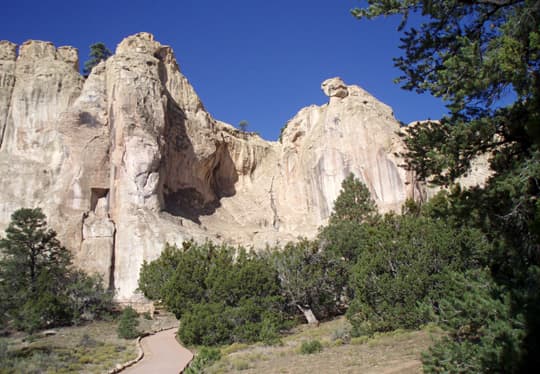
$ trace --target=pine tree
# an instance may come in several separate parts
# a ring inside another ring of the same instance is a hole
[[[113,53],[106,47],[104,43],[98,42],[90,46],[90,52],[89,57],[91,58],[84,63],[84,68],[83,72],[86,76],[90,74],[93,68],[101,62],[107,60]]]
[[[332,214],[330,217],[330,224],[339,221],[349,221],[358,224],[364,221],[376,212],[376,206],[366,185],[359,180],[352,172],[343,181],[340,193],[334,203],[334,209]]]
[[[442,326],[448,331],[448,336],[430,348],[428,352],[423,355],[424,372],[429,373],[454,372],[469,373],[519,372],[523,352],[520,345],[525,333],[521,326],[524,321],[522,315],[513,315],[510,300],[502,289],[493,282],[488,272],[482,269],[461,273],[452,273],[446,291],[446,298],[440,302],[439,307],[440,312],[438,317]]]
[[[376,206],[371,196],[369,189],[352,173],[342,181],[342,187],[339,195],[334,203],[334,208],[327,226],[321,229],[319,238],[325,250],[332,252],[345,259],[352,265],[355,261],[360,252],[360,248],[365,236],[365,227],[362,223],[375,221],[378,217]]]
[[[519,361],[509,368],[502,365],[504,361],[494,357],[482,362],[482,370],[489,372],[535,372],[540,364],[540,246],[540,94],[540,2],[533,0],[491,0],[475,1],[453,0],[368,0],[365,7],[353,10],[355,17],[366,18],[400,14],[404,17],[398,31],[404,31],[401,48],[405,51],[393,61],[403,74],[398,80],[405,89],[430,93],[446,101],[450,113],[439,122],[420,123],[409,129],[409,135],[404,139],[408,149],[404,154],[408,168],[414,171],[419,178],[446,187],[468,172],[471,163],[478,154],[491,155],[490,164],[492,176],[483,187],[453,193],[449,209],[461,213],[458,219],[483,230],[493,243],[493,250],[486,257],[490,263],[490,273],[496,283],[502,286],[511,306],[509,319],[518,319],[523,316],[521,339],[509,340],[509,351],[522,350],[512,358]],[[481,344],[488,350],[497,346],[497,341],[480,341],[472,335],[447,342],[465,351],[471,351]],[[459,372],[467,363],[464,356],[457,356],[446,370]],[[414,26],[407,22],[413,13],[415,17]],[[490,330],[487,322],[483,328]]]
[[[109,311],[111,306],[111,294],[103,289],[99,278],[91,277],[80,271],[72,271],[72,255],[60,242],[55,231],[47,227],[46,218],[40,208],[32,209],[22,208],[13,213],[4,238],[0,240],[0,320],[4,323],[10,322],[14,328],[30,332],[53,325],[77,323],[81,318],[95,318]]]
[[[242,132],[246,132],[247,128],[248,128],[249,124],[247,120],[243,120],[239,122],[238,127]]]
[[[62,246],[56,237],[56,232],[47,228],[46,219],[40,208],[34,209],[20,209],[13,213],[10,224],[6,230],[6,237],[0,240],[0,251],[2,255],[0,262],[0,287],[6,298],[2,301],[4,311],[9,319],[15,320],[16,326],[26,330],[34,330],[46,325],[48,320],[64,320],[68,317],[65,312],[60,306],[65,300],[61,290],[67,281],[68,269],[71,264],[71,256],[68,250]]]

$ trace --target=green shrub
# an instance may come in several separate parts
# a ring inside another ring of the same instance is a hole
[[[139,323],[138,319],[138,315],[136,311],[132,307],[128,306],[128,307],[124,309],[120,317],[119,323],[117,328],[118,336],[125,339],[133,339],[139,336],[140,332],[137,329]]]
[[[277,320],[274,316],[268,315],[263,320],[260,325],[259,340],[268,345],[276,345],[281,344],[280,333],[279,334],[280,328],[284,327],[283,321]]]
[[[351,336],[351,327],[348,325],[344,325],[346,326],[341,326],[337,328],[333,331],[332,336],[332,340],[336,341],[340,340],[342,343],[346,343],[350,342]]]
[[[429,351],[423,354],[424,373],[458,372],[493,373],[501,372],[506,373],[519,373],[528,371],[521,371],[519,365],[522,352],[520,343],[526,333],[523,328],[523,317],[513,318],[511,314],[513,306],[504,288],[497,285],[486,270],[461,273],[454,273],[448,287],[447,296],[440,303],[440,324],[447,332],[446,337],[430,347]]]
[[[207,346],[240,342],[264,341],[268,344],[276,344],[279,340],[279,331],[284,328],[286,320],[284,313],[285,304],[281,291],[277,272],[267,256],[224,245],[219,246],[209,242],[201,245],[186,241],[181,249],[168,245],[158,260],[143,264],[139,286],[148,298],[162,298],[167,308],[181,319],[181,328],[178,333],[180,340],[188,345],[202,345]]]
[[[313,354],[322,351],[323,347],[320,341],[318,340],[309,340],[311,341],[306,341],[302,342],[300,349],[300,353],[303,354]]]
[[[317,318],[325,318],[342,313],[341,300],[347,281],[345,261],[328,251],[321,251],[319,242],[315,241],[302,240],[296,243],[289,243],[280,251],[276,251],[270,255],[274,265],[279,275],[281,289],[287,300],[287,304],[297,313],[298,307],[310,309]]]
[[[184,370],[183,374],[198,374],[202,373],[204,368],[209,366],[220,359],[221,355],[219,349],[215,348],[206,347],[202,347],[197,353],[195,357],[188,367]]]
[[[231,323],[226,317],[226,308],[223,304],[217,303],[209,304],[195,304],[183,315],[181,326],[178,331],[178,336],[183,343],[189,345],[204,345],[208,346],[222,344],[228,344],[232,342],[231,333],[233,327]]]
[[[445,294],[449,272],[479,267],[478,255],[486,251],[488,246],[485,236],[477,230],[461,229],[454,228],[442,221],[423,217],[387,215],[377,223],[369,225],[368,234],[364,242],[364,255],[359,257],[351,272],[351,287],[355,296],[346,315],[353,326],[353,336],[369,335],[375,332],[392,331],[399,328],[412,329],[418,328],[432,319],[431,315]]]

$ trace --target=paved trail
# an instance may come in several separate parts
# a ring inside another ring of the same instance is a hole
[[[131,367],[122,372],[128,374],[149,374],[153,373],[166,374],[177,374],[186,367],[193,357],[193,355],[190,351],[183,347],[176,341],[175,336],[177,329],[173,328],[144,338],[141,341],[144,356],[142,360]]]

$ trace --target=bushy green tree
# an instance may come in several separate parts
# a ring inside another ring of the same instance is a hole
[[[238,248],[210,243],[198,244],[190,242],[181,250],[169,247],[157,260],[142,266],[139,286],[147,295],[160,297],[168,309],[181,319],[181,328],[178,335],[186,344],[203,345],[213,345],[239,341],[273,341],[284,324],[283,302],[277,273],[267,257]]]
[[[278,273],[282,291],[287,298],[289,304],[303,313],[309,323],[317,323],[318,319],[336,315],[343,311],[342,298],[347,281],[347,268],[344,260],[336,256],[331,252],[320,250],[318,241],[309,241],[304,239],[296,243],[289,243],[281,250],[276,250],[272,255],[274,266]]]
[[[67,297],[66,304],[68,308],[72,324],[78,324],[84,321],[94,320],[104,318],[109,316],[112,310],[113,296],[112,292],[104,288],[101,276],[95,275],[89,275],[80,270],[75,270],[70,275],[69,283],[65,285]]]
[[[131,306],[127,306],[122,312],[120,316],[119,323],[117,328],[117,332],[119,337],[125,339],[132,339],[137,338],[140,334],[137,328],[139,324],[138,314]]]
[[[207,287],[205,280],[209,270],[210,262],[214,255],[218,247],[208,242],[202,245],[198,245],[194,244],[187,247],[179,258],[179,262],[173,274],[165,284],[163,291],[164,295],[163,300],[168,309],[175,314],[177,318],[181,319],[184,312],[188,310],[191,305],[200,303],[206,301]]]
[[[181,258],[185,250],[187,250],[192,243],[190,242],[185,242],[183,246],[183,251],[175,246],[172,246],[167,243],[159,258],[149,263],[144,261],[141,269],[138,282],[139,288],[148,299],[155,300],[164,300],[165,296],[164,292],[166,288],[166,284],[172,277],[175,272],[178,265],[182,260]]]
[[[242,132],[246,132],[247,128],[248,128],[249,124],[247,120],[243,120],[239,122],[238,127]]]
[[[436,317],[441,325],[449,332],[449,336],[434,345],[423,355],[424,371],[428,373],[453,372],[501,372],[507,373],[518,372],[523,353],[520,346],[526,332],[522,329],[523,315],[513,315],[511,301],[507,293],[494,283],[488,271],[483,268],[463,273],[451,272],[445,291],[445,297],[440,303]]]
[[[17,328],[32,331],[46,326],[52,321],[64,323],[68,317],[63,309],[66,299],[63,289],[69,278],[67,270],[71,264],[70,252],[59,243],[54,231],[47,228],[46,217],[39,208],[37,209],[20,209],[13,213],[10,224],[6,230],[6,237],[0,240],[0,250],[2,254],[0,261],[0,287],[7,298],[1,301],[8,320],[12,320]]]
[[[91,45],[90,48],[90,53],[89,55],[90,59],[85,62],[83,72],[85,75],[89,75],[94,67],[102,61],[107,60],[113,53],[108,49],[104,43],[99,42]]]
[[[218,302],[193,304],[183,315],[178,335],[182,342],[189,345],[205,345],[209,346],[225,344],[236,342],[251,342],[262,341],[268,344],[272,344],[279,340],[279,332],[286,325],[285,317],[280,308],[281,299],[273,297],[257,298],[250,298],[244,297],[237,305],[231,306]]]
[[[407,0],[368,0],[367,6],[353,11],[358,18],[371,18],[384,15],[403,15],[402,56],[394,60],[403,73],[399,79],[406,89],[432,93],[448,102],[449,114],[438,123],[428,122],[411,127],[405,141],[408,149],[405,153],[408,167],[421,179],[448,187],[459,177],[467,173],[475,156],[486,153],[491,156],[490,167],[493,173],[485,186],[454,193],[447,209],[458,213],[467,223],[483,230],[493,243],[493,249],[489,256],[491,274],[495,282],[503,287],[511,305],[511,320],[524,315],[522,342],[513,342],[522,353],[516,357],[520,361],[507,371],[505,366],[494,367],[486,361],[483,365],[491,371],[508,372],[533,372],[540,366],[540,313],[540,287],[538,245],[540,241],[540,211],[539,207],[540,163],[540,3],[532,0],[441,1]],[[480,341],[469,336],[447,342],[472,351]],[[448,370],[455,371],[467,362],[456,360]],[[416,25],[407,25],[408,15],[415,15]]]
[[[78,321],[83,315],[91,312],[95,315],[110,309],[110,295],[101,286],[99,280],[87,277],[85,273],[74,271],[71,266],[71,253],[59,242],[55,231],[47,227],[46,218],[40,208],[32,209],[22,208],[12,214],[11,221],[6,230],[6,237],[0,240],[0,287],[2,319],[11,322],[15,328],[31,332],[51,325],[68,324]]]
[[[350,173],[342,182],[341,192],[334,202],[334,208],[329,220],[329,225],[332,225],[334,222],[345,221],[353,222],[359,224],[371,218],[376,212],[376,206],[366,185],[359,180],[353,173]]]
[[[344,258],[349,264],[353,264],[362,251],[362,244],[366,235],[364,223],[377,219],[378,217],[375,203],[372,198],[368,188],[357,178],[351,173],[348,177],[343,180],[341,190],[334,204],[333,212],[330,216],[328,225],[320,229],[319,238],[321,245],[325,251],[334,253],[336,256]]]
[[[363,254],[351,270],[351,287],[355,298],[346,314],[354,327],[355,334],[368,334],[378,331],[387,331],[399,328],[416,328],[429,321],[430,312],[426,314],[426,308],[418,308],[420,302],[428,306],[428,311],[437,311],[441,300],[444,296],[449,271],[457,271],[481,266],[486,253],[489,249],[489,243],[479,230],[453,228],[443,221],[409,215],[402,216],[388,215],[375,224],[366,225],[368,234],[363,244],[364,248]]]

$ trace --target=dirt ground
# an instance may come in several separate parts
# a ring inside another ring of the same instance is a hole
[[[319,328],[302,326],[289,336],[283,339],[281,346],[270,347],[257,344],[248,346],[244,345],[229,346],[223,349],[222,359],[209,368],[208,373],[281,373],[294,374],[317,373],[340,373],[397,374],[422,373],[421,352],[425,350],[437,339],[441,337],[441,331],[434,329],[427,329],[420,331],[398,331],[369,338],[348,340],[346,333],[350,327],[344,317],[339,319],[321,324]],[[320,341],[323,347],[321,352],[313,354],[300,354],[300,348],[302,341],[315,340]]]

